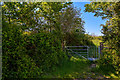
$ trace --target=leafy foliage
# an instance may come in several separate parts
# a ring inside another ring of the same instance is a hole
[[[104,42],[108,44],[109,48],[108,50],[105,50],[105,54],[106,52],[108,53],[104,55],[109,56],[108,54],[110,54],[111,57],[112,55],[111,59],[112,57],[112,62],[108,63],[110,64],[112,63],[112,64],[118,73],[120,73],[120,23],[119,25],[120,21],[120,11],[119,6],[120,8],[120,2],[97,2],[99,3],[95,2],[92,2],[92,3],[85,5],[86,9],[85,11],[87,12],[91,12],[96,14],[93,16],[100,16],[104,19],[108,19],[108,22],[107,20],[106,25],[100,25],[103,26],[102,31],[103,35],[104,34],[103,38]],[[107,56],[106,60],[108,58]]]
[[[28,52],[27,54],[33,58],[36,62],[36,65],[41,68],[44,69],[48,69],[54,65],[56,65],[60,64],[59,62],[64,56],[65,58],[64,52],[62,52],[61,45],[61,43],[59,39],[57,39],[57,37],[50,33],[37,33],[39,34],[34,34],[30,36],[25,37],[28,39],[26,39],[27,45],[26,43],[26,48]]]
[[[81,45],[85,46],[94,45],[92,41],[92,40],[88,34],[82,34],[78,32],[71,32],[73,33],[69,33],[65,34],[68,36],[64,37],[67,39],[65,39],[66,41],[66,45],[73,46],[77,46]]]
[[[14,25],[10,25],[6,23],[3,23],[3,57],[3,78],[7,77],[14,78],[18,78],[25,77],[23,78],[33,77],[37,77],[42,75],[42,73],[53,68],[50,68],[56,65],[56,66],[60,64],[62,59],[66,57],[65,56],[64,52],[62,52],[61,45],[60,41],[56,37],[51,34],[42,33],[30,35],[23,35],[21,30],[20,27],[21,26]]]
[[[39,68],[35,66],[35,63],[33,59],[26,54],[26,50],[24,46],[25,45],[24,38],[22,35],[22,32],[20,30],[20,26],[14,25],[10,24],[12,25],[6,24],[8,23],[3,23],[3,33],[2,31],[3,37],[2,36],[3,40],[2,38],[3,42],[2,40],[3,44],[3,56],[2,54],[3,68],[2,66],[3,70],[3,78],[7,77],[12,78],[18,78],[25,77],[23,78],[32,77],[37,77],[38,74],[39,76],[42,72],[43,71]]]
[[[31,78],[36,77],[40,77],[44,74],[48,72],[49,70],[51,71],[55,70],[55,67],[60,66],[62,66],[63,62],[68,59],[65,52],[64,53],[62,49],[65,45],[63,45],[65,40],[67,43],[66,45],[89,45],[93,44],[91,40],[89,35],[85,34],[84,26],[84,21],[82,20],[80,10],[75,9],[72,5],[71,7],[71,2],[58,3],[52,2],[51,3],[45,2],[4,2],[4,3],[2,7],[2,14],[3,38],[2,36],[3,42],[3,70],[3,78],[7,77],[12,78],[26,78],[30,77]]]

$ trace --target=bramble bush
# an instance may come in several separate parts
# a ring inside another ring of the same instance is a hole
[[[24,77],[22,78],[32,77],[36,77],[41,74],[42,72],[42,70],[38,67],[36,66],[34,61],[31,57],[26,54],[27,51],[24,46],[25,45],[24,42],[25,44],[24,40],[24,36],[22,34],[21,27],[20,29],[21,26],[10,24],[6,24],[8,23],[3,22],[2,42],[3,43],[2,46],[3,46],[2,61],[3,62],[2,65],[3,65],[2,68],[2,78],[6,78],[4,77],[11,78],[20,78]],[[38,75],[34,75],[37,74],[38,74]]]
[[[36,34],[33,34],[30,36],[25,37],[28,39],[26,39],[27,45],[26,43],[26,48],[28,52],[26,53],[33,58],[35,61],[37,66],[44,70],[48,70],[52,68],[54,64],[55,65],[56,65],[60,64],[61,60],[65,57],[65,53],[62,51],[61,44],[60,40],[55,36],[53,34],[49,33],[45,34],[47,33],[40,33]]]
[[[13,24],[8,24],[5,22],[3,22],[2,27],[3,25],[2,40],[3,51],[2,60],[3,64],[2,69],[2,77],[3,79],[7,77],[8,78],[31,78],[35,77],[35,78],[39,77],[43,74],[49,70],[54,69],[54,65],[55,66],[62,64],[62,60],[63,58],[67,58],[63,51],[62,51],[61,47],[61,43],[59,39],[57,37],[50,33],[40,33],[28,35],[23,34],[23,30],[20,28],[24,26],[20,26]]]

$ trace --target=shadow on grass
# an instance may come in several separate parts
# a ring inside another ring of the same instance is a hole
[[[105,76],[103,77],[110,78],[118,78],[119,76],[120,75],[116,74],[116,72],[115,68],[111,65],[100,65],[96,63],[97,65],[95,69],[94,67],[91,71],[95,73],[99,73],[100,74]]]
[[[47,74],[47,75],[42,76],[45,78],[83,78],[87,77],[84,75],[88,74],[86,73],[90,71],[89,70],[90,62],[76,55],[74,56],[73,56],[68,60],[64,62],[61,66],[55,67],[55,70],[48,73]]]
[[[110,66],[106,65],[103,65],[105,66],[101,65],[100,66],[96,63],[98,62],[94,62],[86,60],[76,55],[75,55],[73,56],[68,60],[65,60],[61,66],[55,67],[55,70],[54,71],[50,71],[47,73],[45,74],[47,75],[43,75],[43,78],[58,78],[63,79],[67,78],[72,79],[80,78],[85,79],[95,79],[93,78],[99,79],[103,79],[107,78],[108,75],[108,78],[118,78],[114,76],[116,76],[115,71],[113,67],[109,65]],[[91,68],[91,66],[90,68],[91,64],[96,64],[96,67],[95,68]],[[113,75],[111,77],[111,74],[115,74]]]

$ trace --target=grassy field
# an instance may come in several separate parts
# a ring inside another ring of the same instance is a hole
[[[102,40],[97,39],[93,39],[92,42],[96,45],[94,46],[98,46],[96,47],[100,46],[100,42],[102,42]]]

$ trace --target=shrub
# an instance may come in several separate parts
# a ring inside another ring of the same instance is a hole
[[[120,58],[115,54],[117,53],[116,50],[110,49],[103,49],[102,52],[103,52],[103,56],[101,58],[98,62],[100,66],[101,70],[103,67],[103,70],[108,70],[106,72],[110,71],[108,72],[112,71],[113,72],[114,71],[115,73],[116,71],[119,76],[120,72],[120,62],[119,64],[120,60]],[[108,69],[111,68],[113,69]],[[107,67],[108,67],[108,68],[107,68]]]
[[[57,37],[50,33],[40,33],[28,35],[23,34],[23,30],[20,28],[24,26],[20,26],[13,24],[8,24],[4,22],[3,23],[3,30],[2,34],[3,34],[2,38],[3,46],[3,53],[2,57],[3,65],[2,67],[3,71],[3,78],[7,77],[8,78],[26,78],[31,77],[29,78],[37,77],[41,77],[41,75],[49,70],[55,68],[53,67],[63,63],[61,63],[63,58],[67,58],[66,57],[64,53],[61,48],[61,43],[59,39]]]
[[[27,45],[26,43],[26,48],[28,52],[26,53],[33,58],[35,61],[37,66],[44,70],[44,71],[47,70],[51,69],[51,66],[52,68],[55,64],[56,65],[60,64],[60,61],[65,57],[65,53],[63,52],[61,47],[61,43],[59,39],[57,39],[57,37],[50,33],[39,33],[37,34],[33,34],[29,36],[26,36],[27,40],[26,38]]]
[[[3,78],[7,77],[8,79],[8,77],[11,78],[19,78],[23,77],[24,78],[31,77],[35,77],[38,76],[33,74],[37,74],[40,75],[42,72],[42,70],[36,66],[34,61],[31,58],[31,57],[26,54],[27,51],[24,46],[25,41],[24,40],[24,36],[22,35],[21,26],[10,24],[6,24],[8,23],[3,22],[3,30],[2,35],[3,33],[2,40],[3,51],[2,60],[3,64],[2,69],[3,70],[2,73]]]

